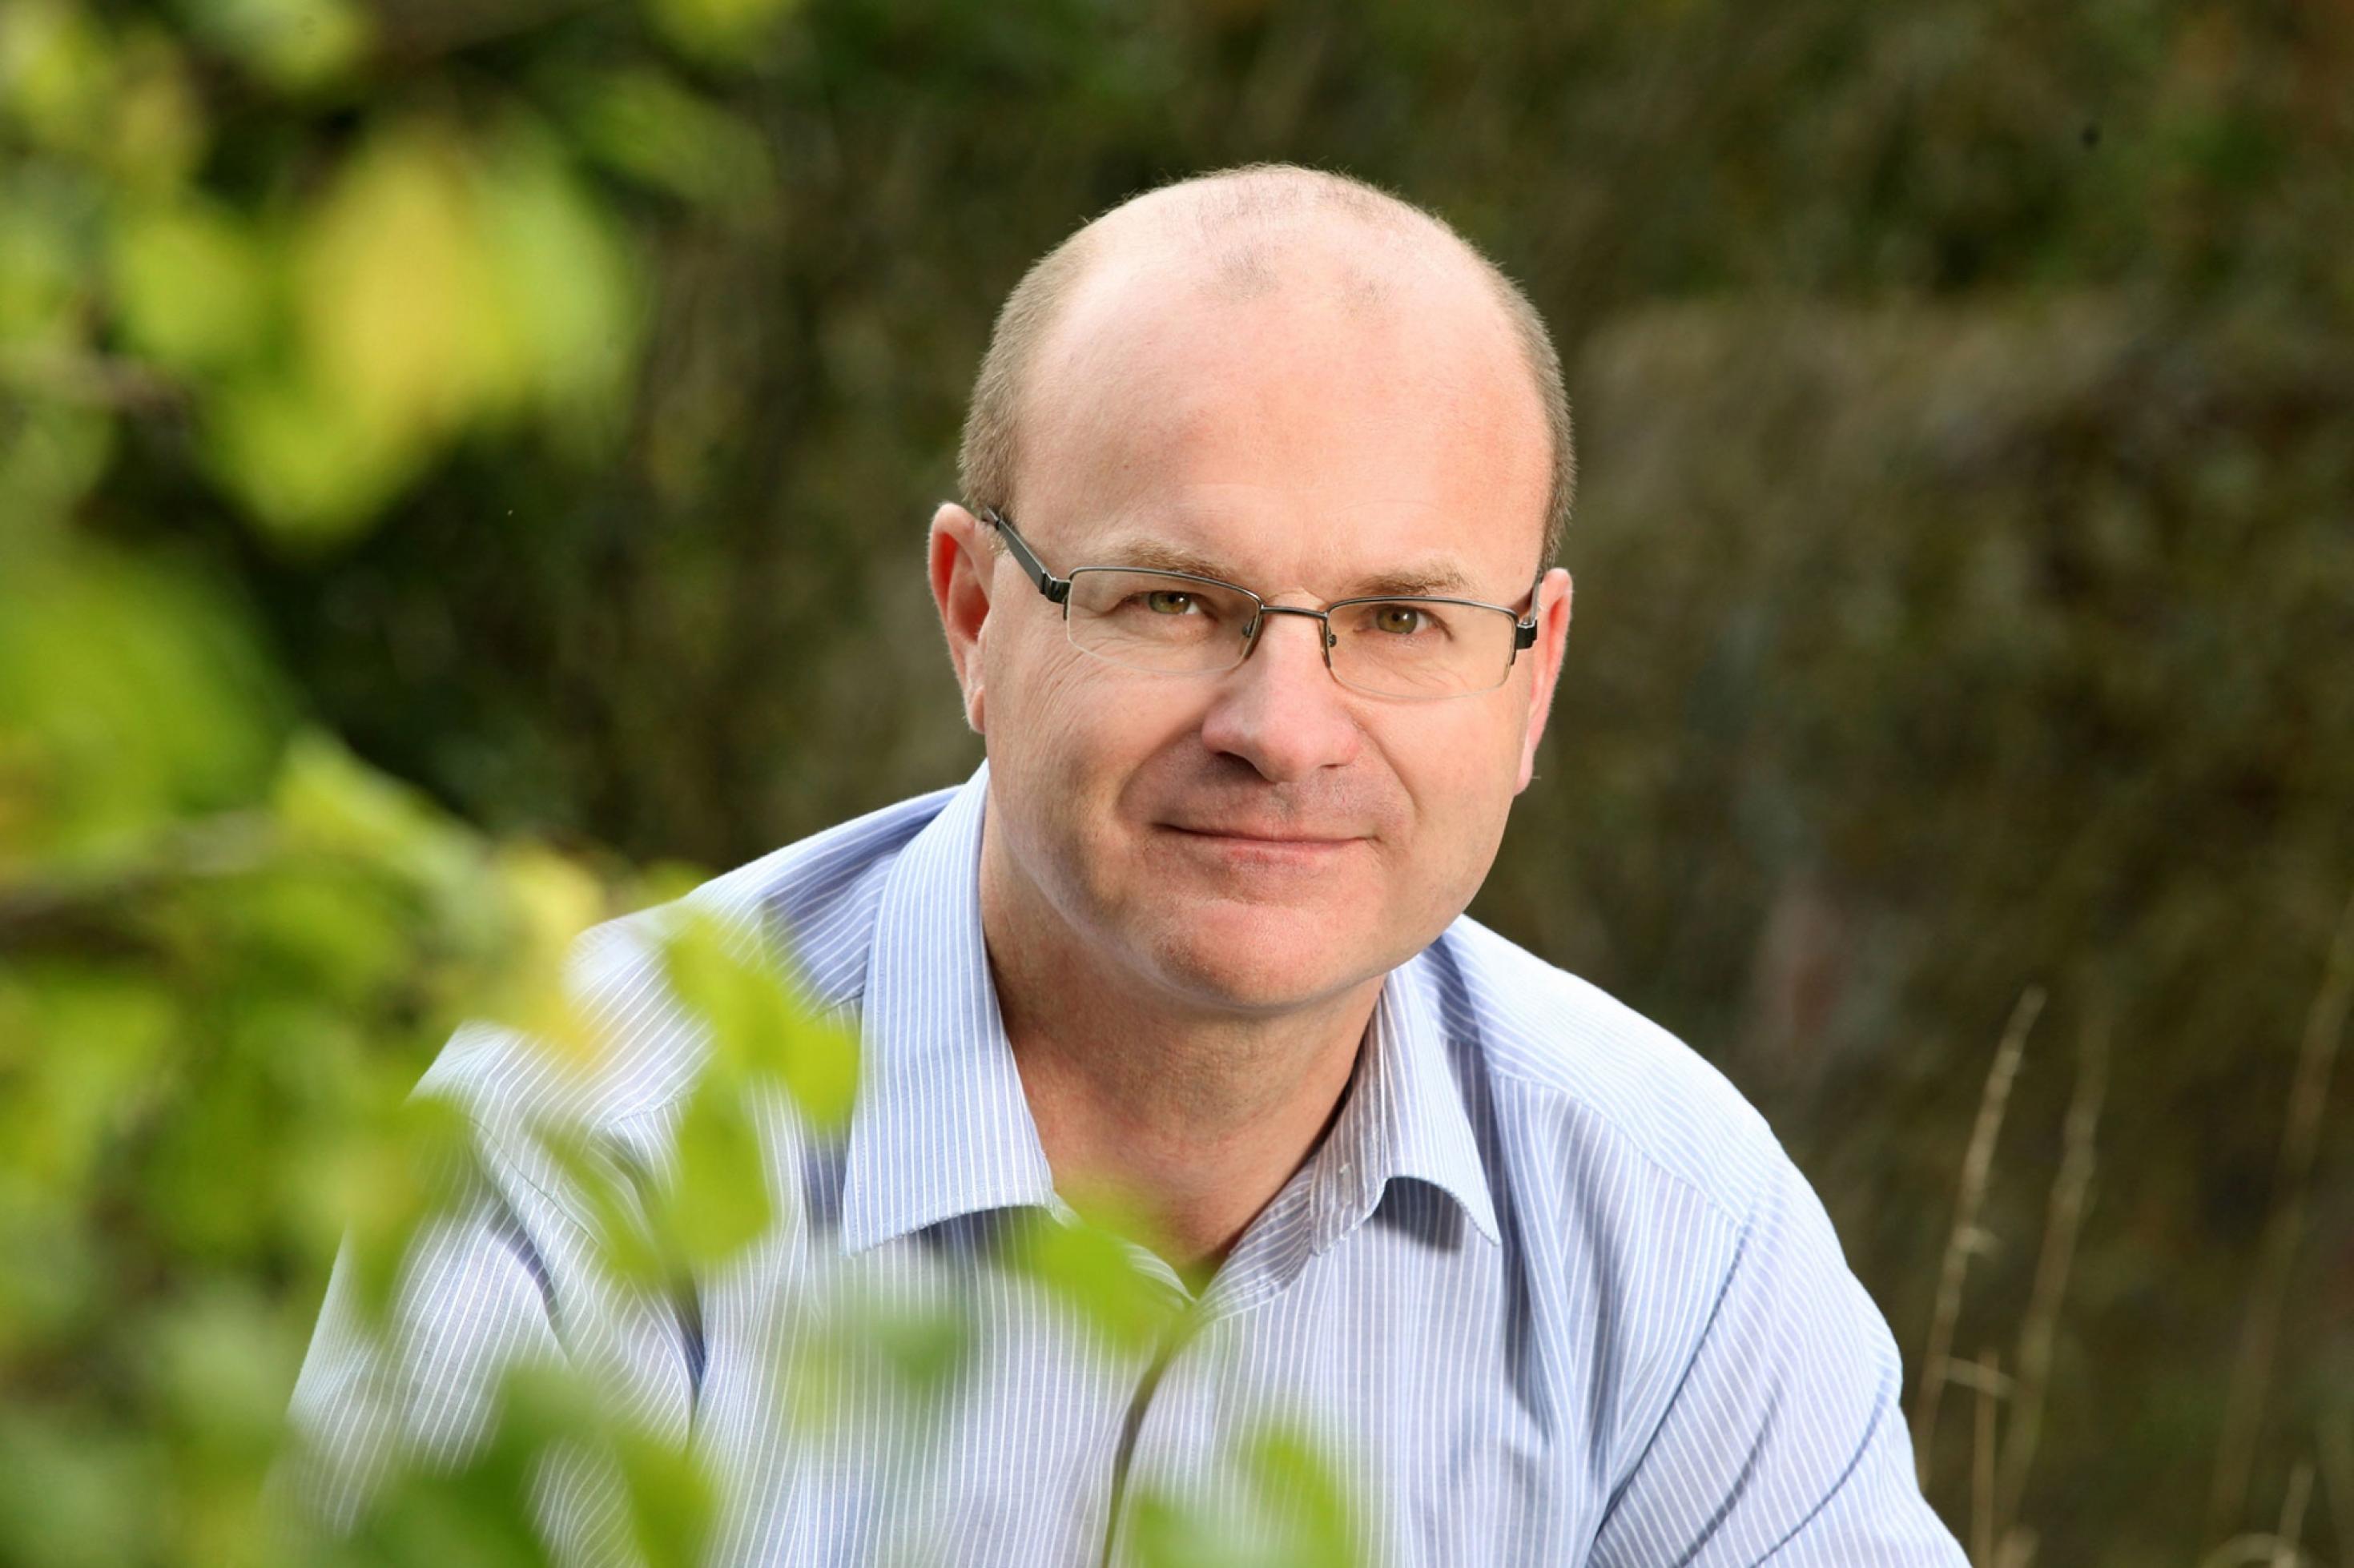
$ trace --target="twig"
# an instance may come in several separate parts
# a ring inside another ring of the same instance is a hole
[[[1969,1255],[1985,1243],[1977,1223],[1990,1170],[1992,1155],[2026,1039],[2045,1001],[2042,988],[2031,985],[2015,1006],[1988,1072],[1964,1163],[1954,1224],[1945,1250],[1937,1294],[1915,1402],[1913,1427],[1917,1475],[1925,1484],[1928,1474],[1930,1446],[1944,1386],[1951,1377],[1951,1350]]]
[[[2322,1117],[2354,987],[2354,900],[2350,898],[2336,932],[2324,976],[2308,1013],[2289,1100],[2274,1197],[2261,1247],[2256,1277],[2232,1377],[2210,1508],[2211,1534],[2233,1527],[2243,1513],[2267,1398],[2280,1328],[2298,1244],[2302,1240]]]
[[[2040,1436],[2041,1415],[2048,1391],[2058,1323],[2073,1258],[2088,1207],[2096,1162],[2095,1135],[2104,1103],[2108,1065],[2111,1015],[2105,1000],[2095,1001],[2083,1027],[2078,1072],[2065,1119],[2062,1159],[2050,1198],[2042,1245],[2020,1333],[2017,1394],[2005,1450],[1999,1512],[2005,1524],[2017,1520]]]
[[[1982,1351],[1976,1365],[1976,1414],[1972,1489],[1973,1510],[1973,1560],[1978,1568],[1996,1568],[1996,1413],[2002,1385],[1999,1352],[1989,1349]]]

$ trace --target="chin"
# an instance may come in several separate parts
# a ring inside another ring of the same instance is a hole
[[[1323,1001],[1388,969],[1393,964],[1370,955],[1357,933],[1338,930],[1339,922],[1294,908],[1222,905],[1166,913],[1142,944],[1164,984],[1207,1005],[1246,1012],[1278,1012]]]

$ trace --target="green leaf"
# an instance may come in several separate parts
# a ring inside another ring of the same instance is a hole
[[[651,1568],[689,1568],[700,1562],[715,1512],[716,1498],[712,1482],[694,1453],[655,1437],[626,1432],[618,1436],[615,1446],[628,1489],[636,1547]]]
[[[753,62],[768,52],[767,45],[784,18],[796,7],[797,0],[643,0],[653,26],[682,51],[714,65]]]
[[[539,408],[583,447],[612,432],[622,411],[638,341],[642,292],[633,259],[601,208],[572,176],[548,137],[518,130],[506,134],[480,173],[476,199],[501,314],[511,323],[519,359],[516,374]]]
[[[709,1073],[690,1101],[677,1134],[678,1168],[664,1210],[669,1228],[686,1263],[700,1267],[725,1263],[762,1237],[775,1220],[776,1207],[769,1190],[760,1144],[739,1086],[729,1074]]]
[[[1137,1244],[1099,1225],[1040,1218],[1031,1224],[1014,1255],[1050,1293],[1074,1308],[1115,1347],[1129,1353],[1155,1348],[1172,1325],[1182,1304],[1172,1290],[1140,1266]]]
[[[588,1209],[601,1264],[617,1281],[644,1289],[663,1288],[680,1272],[673,1255],[676,1240],[665,1230],[658,1234],[634,1189],[609,1158],[590,1144],[578,1128],[547,1124],[535,1130],[536,1140]]]
[[[107,169],[127,190],[162,195],[178,189],[202,163],[210,134],[206,114],[179,46],[162,28],[142,24],[126,37],[120,56],[121,73],[104,157]]]
[[[239,377],[207,399],[204,408],[204,456],[214,477],[277,542],[306,550],[334,546],[359,535],[423,465],[429,451],[417,431],[367,418],[350,397],[321,389],[322,384],[281,366]]]
[[[758,208],[774,185],[774,169],[758,131],[739,116],[692,91],[663,70],[643,68],[573,79],[562,89],[573,130],[588,154],[625,177],[721,214],[740,214]]]
[[[820,1129],[835,1130],[846,1124],[858,1084],[857,1042],[846,1031],[820,1022],[794,1000],[774,965],[758,955],[757,934],[732,934],[709,917],[697,913],[681,920],[664,945],[665,966],[673,991],[684,1005],[702,1015],[712,1027],[716,1057],[731,1074],[780,1079],[807,1118]]]
[[[0,571],[0,872],[37,860],[55,865],[119,853],[183,814],[245,803],[259,794],[275,756],[280,695],[240,625],[195,581],[88,547],[15,559]]]
[[[0,13],[0,114],[20,125],[36,143],[62,150],[84,150],[101,144],[116,78],[116,55],[111,41],[81,6],[57,0],[17,0]]]
[[[196,30],[240,58],[255,77],[290,92],[315,90],[339,79],[356,64],[370,44],[372,30],[366,12],[350,0],[181,0],[181,6]]]
[[[1278,1523],[1278,1546],[1271,1560],[1300,1568],[1352,1568],[1365,1560],[1362,1534],[1342,1477],[1326,1451],[1304,1428],[1279,1425],[1256,1435],[1246,1446],[1243,1463],[1262,1509]]]
[[[335,1173],[349,1219],[356,1285],[362,1310],[370,1320],[380,1320],[390,1308],[402,1266],[419,1231],[429,1222],[449,1213],[478,1175],[472,1128],[461,1108],[444,1099],[424,1095],[402,1103],[372,1135],[356,1139]]]
[[[132,348],[178,372],[212,370],[248,359],[259,350],[268,325],[270,288],[266,250],[237,215],[221,205],[194,199],[133,210],[117,222],[111,256],[114,298]]]
[[[511,406],[526,379],[519,329],[506,309],[478,200],[475,164],[461,140],[438,125],[417,122],[376,133],[344,168],[294,237],[294,305],[314,387],[345,400],[358,427],[398,449],[449,433],[482,410]]]

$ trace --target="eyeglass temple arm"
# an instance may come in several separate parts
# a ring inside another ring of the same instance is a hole
[[[982,507],[979,514],[981,520],[994,528],[1004,540],[1018,566],[1044,597],[1052,602],[1061,604],[1066,602],[1071,588],[1069,579],[1056,577],[1048,571],[1007,519],[990,507]]]
[[[1515,617],[1515,654],[1534,646],[1539,628],[1539,611],[1543,578],[1548,568],[1541,567],[1530,597],[1530,609],[1526,619]]]

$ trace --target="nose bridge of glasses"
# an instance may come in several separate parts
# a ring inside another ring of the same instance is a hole
[[[1279,605],[1260,601],[1246,637],[1246,658],[1255,649],[1265,629],[1268,616],[1285,615],[1299,617],[1317,622],[1319,652],[1328,668],[1331,663],[1331,651],[1336,641],[1331,630],[1328,612],[1321,609]]]

